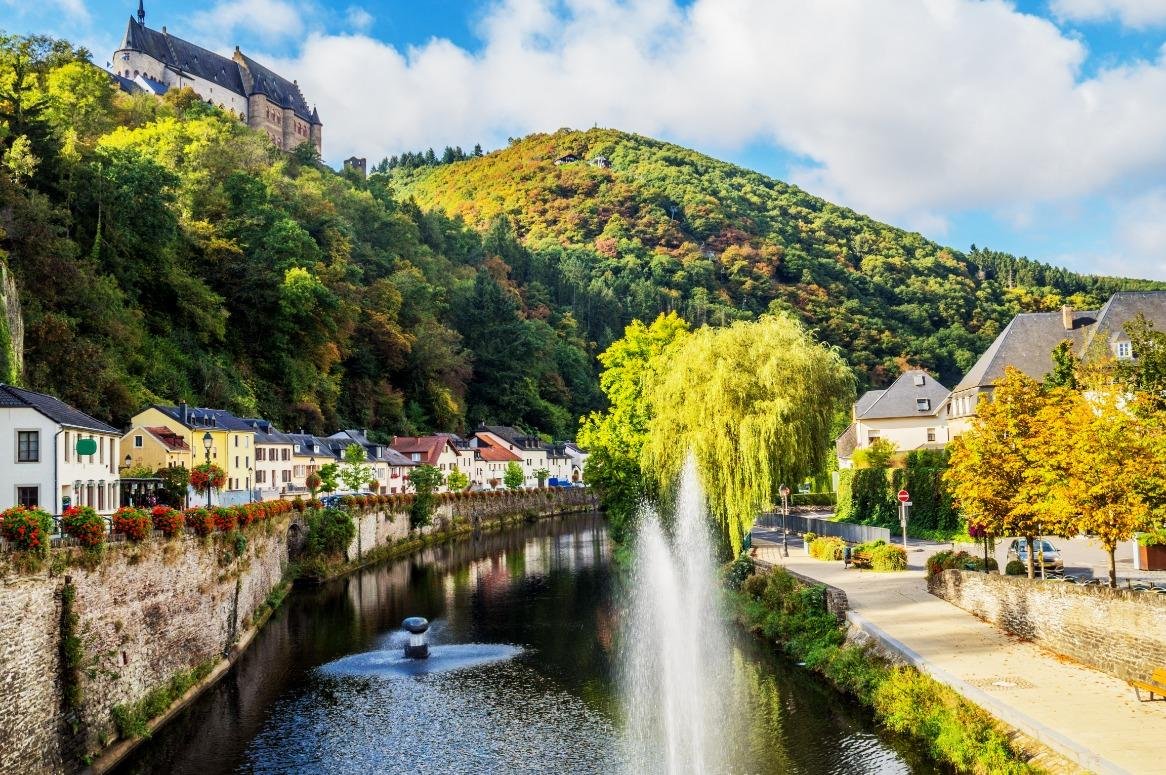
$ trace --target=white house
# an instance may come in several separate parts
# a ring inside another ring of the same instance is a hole
[[[498,446],[517,456],[524,472],[524,487],[531,488],[538,487],[537,473],[540,469],[549,470],[548,451],[539,437],[526,434],[510,426],[481,425],[476,432],[476,436],[487,441],[489,445]]]
[[[89,505],[102,514],[110,514],[120,506],[120,431],[48,395],[6,385],[0,385],[0,511],[16,505],[35,506],[58,515],[69,505]]]
[[[878,439],[885,439],[894,444],[896,449],[903,452],[926,448],[942,449],[949,440],[947,420],[949,390],[923,370],[911,370],[903,373],[888,389],[867,391],[853,406],[851,424],[835,442],[840,468],[850,468],[853,452],[868,447]]]

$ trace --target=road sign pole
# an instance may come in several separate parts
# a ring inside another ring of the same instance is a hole
[[[897,498],[900,504],[899,518],[901,527],[902,543],[905,553],[907,550],[907,527],[909,516],[910,496],[907,490],[901,489],[897,494]]]
[[[783,553],[783,557],[788,557],[788,530],[787,526],[789,489],[784,483],[780,488],[780,492],[782,499],[782,513],[783,519],[782,523]]]

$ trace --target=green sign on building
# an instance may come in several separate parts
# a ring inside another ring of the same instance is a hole
[[[89,438],[78,438],[76,445],[76,451],[79,456],[92,455],[97,453],[97,443],[95,439]]]

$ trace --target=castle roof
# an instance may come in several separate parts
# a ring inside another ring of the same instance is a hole
[[[247,96],[256,93],[265,95],[273,102],[287,108],[291,108],[296,115],[309,123],[320,123],[315,111],[309,108],[297,84],[289,81],[261,64],[237,51],[235,56],[242,74]]]
[[[246,94],[238,64],[231,59],[163,31],[154,30],[130,18],[120,50],[139,51],[157,60],[173,70],[191,75],[212,82],[238,94]]]

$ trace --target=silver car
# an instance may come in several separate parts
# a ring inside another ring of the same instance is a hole
[[[1047,571],[1063,571],[1064,564],[1060,550],[1051,545],[1047,540],[1039,539],[1033,541],[1034,553],[1034,572],[1040,573],[1042,558],[1044,566]],[[1028,545],[1026,539],[1014,539],[1010,544],[1007,552],[1006,563],[1013,560],[1018,560],[1027,567],[1028,557]]]

